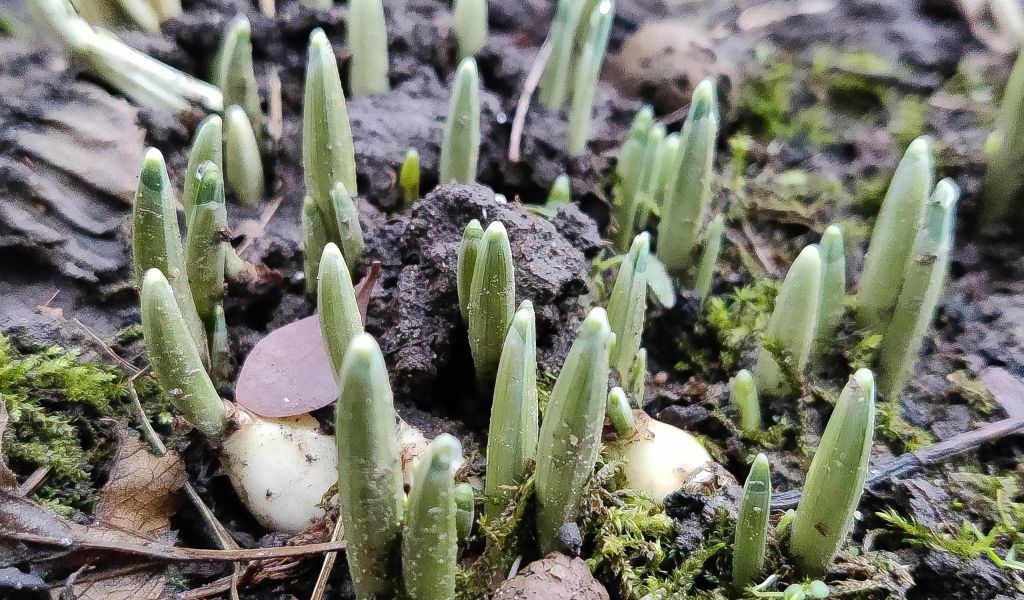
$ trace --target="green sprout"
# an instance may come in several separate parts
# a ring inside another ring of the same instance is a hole
[[[346,353],[353,339],[364,331],[349,271],[339,248],[333,243],[328,243],[324,248],[320,259],[317,290],[318,298],[317,307],[322,335],[326,346],[332,367],[332,372],[336,377],[340,373]]]
[[[616,335],[616,343],[610,359],[619,376],[620,381],[626,382],[636,354],[641,348],[647,304],[647,267],[650,256],[650,235],[645,232],[636,236],[628,253],[622,262],[608,304],[608,317],[612,332]]]
[[[101,30],[94,30],[86,21],[79,17],[68,0],[31,0],[30,9],[48,30],[52,31],[77,60],[81,62],[87,71],[107,83],[132,100],[144,106],[174,114],[186,113],[198,109],[209,111],[221,111],[224,106],[222,93],[214,86],[190,76],[128,46],[115,36]]]
[[[822,267],[818,249],[814,246],[807,246],[798,256],[792,265],[783,283],[765,333],[766,341],[779,344],[792,360],[790,367],[797,374],[802,373],[808,361],[814,338],[819,300]],[[763,342],[753,374],[761,393],[779,395],[793,391],[775,354]]]
[[[201,179],[197,189],[197,196],[185,241],[184,256],[188,280],[197,313],[204,326],[208,339],[215,327],[215,308],[220,305],[225,293],[225,232],[227,225],[223,185],[219,170],[213,162],[207,162],[202,165],[199,172]]]
[[[562,173],[554,181],[549,192],[546,204],[552,207],[568,204],[572,201],[571,180],[567,174]]]
[[[635,407],[642,408],[644,401],[644,397],[646,385],[647,367],[647,352],[645,348],[641,348],[635,355],[630,370],[626,389]]]
[[[1016,202],[1021,188],[1021,166],[1024,162],[1024,72],[1024,48],[1021,49],[1004,90],[995,131],[990,138],[995,147],[990,156],[983,186],[984,197],[981,209],[981,218],[983,226],[991,226],[1004,220],[1017,210]]]
[[[859,369],[852,377],[842,392],[826,427],[808,472],[799,504],[793,521],[790,545],[790,553],[800,573],[809,576],[819,576],[825,574],[834,556],[844,542],[853,524],[854,516],[864,489],[873,438],[875,414],[875,388],[873,375],[869,369]]]
[[[442,184],[454,182],[467,184],[475,182],[479,155],[480,137],[480,119],[479,78],[476,61],[470,57],[461,61],[455,77],[439,162],[439,180]]]
[[[249,19],[244,15],[237,15],[228,23],[218,52],[212,67],[212,81],[222,92],[225,106],[238,105],[243,109],[254,129],[258,134],[262,121],[262,115],[258,88],[253,64],[251,34]]]
[[[454,492],[457,512],[456,515],[456,528],[459,541],[465,541],[471,534],[476,519],[475,508],[475,494],[472,486],[468,483],[463,482],[455,486]]]
[[[652,107],[644,106],[634,117],[626,140],[620,149],[617,157],[616,174],[618,180],[613,197],[613,215],[616,232],[615,247],[624,252],[633,237],[638,210],[637,201],[643,172],[648,166],[644,159],[654,123],[654,113]]]
[[[469,342],[478,381],[485,389],[494,381],[502,352],[502,343],[515,309],[515,281],[513,260],[508,235],[502,223],[496,220],[490,224],[479,241],[472,277],[469,288],[468,313],[468,328]]]
[[[635,431],[635,419],[626,392],[620,387],[614,387],[608,394],[606,409],[606,416],[614,429],[619,439],[628,439]]]
[[[457,261],[457,289],[460,311],[464,323],[469,324],[469,305],[471,296],[470,291],[479,248],[479,241],[484,236],[484,231],[479,221],[473,218],[465,229],[460,244]]]
[[[257,141],[251,122],[243,109],[238,106],[232,105],[225,110],[225,155],[224,159],[227,184],[234,192],[241,204],[248,207],[258,207],[263,198],[265,189],[263,165]]]
[[[303,106],[302,161],[306,191],[320,206],[324,206],[335,183],[340,181],[352,195],[358,195],[354,147],[347,109],[334,53],[324,31],[318,28],[311,33],[306,73]],[[336,221],[332,216],[327,222]]]
[[[709,295],[715,270],[720,256],[725,226],[724,215],[718,214],[713,220],[707,229],[704,246],[701,257],[697,276],[695,282],[695,291],[702,304]]]
[[[590,16],[583,12],[589,3],[578,0],[558,0],[555,17],[548,36],[551,51],[539,82],[539,99],[542,105],[551,110],[561,109],[568,97],[573,63],[576,58],[577,32],[581,22]]]
[[[754,460],[745,483],[736,526],[733,562],[732,584],[735,589],[741,590],[751,585],[763,571],[769,522],[770,499],[772,491],[771,470],[767,457],[763,454],[758,454]]]
[[[934,181],[934,169],[930,139],[919,137],[910,145],[893,176],[874,227],[859,284],[857,299],[858,318],[861,326],[875,333],[884,333],[896,303],[913,245]]]
[[[402,163],[399,174],[399,186],[402,192],[404,206],[409,207],[420,197],[421,177],[420,159],[418,151],[414,148],[409,148]]]
[[[191,424],[208,437],[215,440],[224,432],[227,420],[225,406],[206,371],[175,298],[175,294],[163,273],[157,268],[148,269],[143,278],[141,296],[141,317],[146,350],[161,386],[168,394],[173,405]]]
[[[412,600],[451,600],[455,593],[458,541],[457,519],[458,511],[453,474],[461,459],[461,445],[456,438],[448,434],[441,434],[432,442],[416,467],[406,508],[401,539],[402,572],[406,591]]]
[[[350,77],[350,87],[353,99],[370,95],[386,92],[390,89],[388,46],[386,24],[383,6],[381,0],[350,0],[347,27],[347,38],[351,54]]]
[[[214,385],[231,384],[231,354],[226,321],[223,304],[216,304],[213,311],[213,324],[208,333],[210,348],[210,367],[209,372]]]
[[[503,346],[495,383],[488,437],[485,488],[485,514],[489,522],[495,520],[505,509],[510,502],[509,491],[522,484],[530,463],[535,457],[539,427],[536,349],[536,328],[532,302],[525,300],[520,306],[513,318]]]
[[[307,293],[311,295],[317,293],[317,282],[323,250],[329,242],[326,227],[316,202],[311,197],[307,196],[303,200],[301,220],[303,239],[304,265],[304,275]]]
[[[671,273],[682,273],[691,266],[694,249],[699,241],[703,220],[711,200],[711,183],[715,144],[718,134],[719,120],[715,86],[711,80],[705,80],[695,88],[690,106],[688,117],[683,129],[681,147],[669,188],[665,196],[661,222],[657,256]]]
[[[679,156],[681,145],[681,137],[679,133],[673,133],[666,136],[662,143],[662,149],[659,154],[661,159],[661,165],[658,169],[659,179],[656,192],[654,196],[660,205],[669,188]]]
[[[762,420],[760,404],[756,384],[749,370],[743,369],[732,380],[730,390],[730,397],[732,404],[736,407],[739,414],[739,426],[742,432],[751,432],[760,431],[762,427]]]
[[[566,150],[570,156],[579,156],[584,153],[590,136],[594,99],[601,68],[604,62],[614,14],[614,2],[610,0],[602,0],[590,16],[590,30],[577,66],[569,117],[569,124]]]
[[[836,225],[832,225],[827,228],[822,236],[819,246],[822,264],[822,277],[815,342],[815,346],[819,352],[833,344],[835,335],[844,312],[844,303],[846,291],[846,264],[843,235],[842,230]]]
[[[183,182],[183,191],[181,200],[187,224],[191,218],[201,178],[199,171],[201,165],[209,161],[216,165],[219,172],[223,173],[223,124],[220,115],[210,115],[203,120],[197,128],[190,150]]]
[[[537,534],[540,549],[543,555],[557,548],[558,532],[564,523],[574,520],[596,462],[600,445],[609,370],[609,353],[612,336],[605,310],[597,306],[590,311],[566,358],[549,398],[539,436],[535,477],[537,508]]]
[[[339,378],[341,392],[336,408],[336,431],[344,433],[336,437],[338,453],[338,492],[342,525],[348,542],[347,552],[350,574],[357,598],[364,600],[393,597],[395,585],[391,564],[398,550],[405,499],[397,425],[393,404],[392,392],[384,360],[376,341],[369,334],[361,333],[353,339],[345,355]]]
[[[156,268],[169,280],[175,296],[177,305],[204,365],[209,363],[208,348],[203,326],[196,309],[189,281],[177,218],[173,193],[162,154],[154,148],[149,148],[146,153],[133,206],[132,249],[135,278],[141,288],[144,276],[151,269]]]
[[[923,224],[916,237],[896,306],[879,348],[878,359],[882,391],[889,400],[894,400],[901,394],[912,374],[922,347],[924,337],[932,321],[948,275],[956,204],[959,196],[959,189],[951,179],[944,179],[938,183],[925,212]]]
[[[343,183],[337,181],[331,189],[329,199],[330,209],[326,212],[335,216],[335,222],[328,222],[327,229],[330,241],[336,243],[341,249],[350,272],[354,272],[358,261],[365,251],[365,242],[355,202]]]
[[[453,6],[453,27],[458,45],[458,56],[459,60],[476,54],[483,49],[486,43],[488,34],[488,13],[487,0],[455,0]]]

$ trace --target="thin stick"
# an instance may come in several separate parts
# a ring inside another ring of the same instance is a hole
[[[72,542],[72,547],[77,550],[93,550],[133,556],[146,557],[165,562],[244,562],[270,560],[319,554],[344,550],[346,546],[345,541],[264,548],[229,550],[217,550],[176,547],[162,547],[95,539],[79,539]],[[24,532],[8,531],[0,532],[0,538],[47,546],[69,547],[65,540]]]
[[[97,335],[88,327],[81,322],[76,316],[72,321],[81,329],[114,360],[133,373],[138,373],[136,367],[121,357],[115,352]]]
[[[32,475],[15,490],[16,494],[23,497],[27,497],[36,491],[36,490],[43,482],[49,474],[51,470],[51,466],[43,466],[34,471]]]
[[[522,92],[518,101],[515,115],[513,120],[508,155],[510,161],[517,164],[521,158],[521,140],[527,115],[532,97],[540,81],[543,71],[551,52],[551,41],[549,37],[540,48],[525,82]]]
[[[270,120],[269,131],[272,138],[279,141],[283,134],[283,111],[282,86],[277,65],[270,67],[267,75],[268,85],[268,103]]]
[[[322,600],[337,556],[337,552],[330,552],[325,555],[323,564],[311,596],[309,600]],[[339,518],[334,527],[331,538],[332,543],[340,541],[343,535],[343,528],[341,520]]]
[[[247,236],[236,251],[239,257],[250,247],[256,238],[262,237],[267,225],[280,207],[283,201],[283,195],[273,201],[262,213],[259,221],[260,229],[260,234],[253,236]]]
[[[891,479],[901,479],[918,472],[931,465],[940,464],[948,459],[975,449],[985,443],[996,441],[1004,437],[1024,431],[1024,417],[1019,416],[994,422],[977,429],[956,435],[948,439],[917,451],[904,454],[889,463],[880,471],[869,477],[865,488],[870,489],[886,483]],[[796,507],[800,498],[800,490],[792,490],[773,496],[771,505],[773,509],[787,510]]]

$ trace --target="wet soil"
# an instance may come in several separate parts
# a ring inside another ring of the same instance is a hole
[[[750,129],[750,115],[744,112],[743,84],[766,69],[757,49],[769,46],[808,73],[824,46],[839,52],[869,51],[899,69],[884,77],[884,86],[925,106],[924,127],[938,141],[940,176],[955,176],[964,191],[951,284],[901,413],[910,422],[941,441],[1007,415],[1006,407],[981,405],[948,375],[958,370],[974,380],[994,366],[1024,380],[1024,270],[1020,241],[1005,232],[983,237],[973,230],[984,140],[992,119],[992,103],[953,93],[948,84],[968,66],[1000,90],[1010,58],[991,52],[973,37],[953,2],[838,1],[823,11],[802,13],[778,3],[619,0],[607,80],[598,89],[590,153],[577,159],[564,156],[565,116],[534,107],[529,111],[519,163],[508,159],[513,110],[552,14],[549,2],[491,3],[491,36],[479,59],[484,88],[479,185],[433,188],[455,59],[447,3],[435,0],[386,1],[392,91],[348,103],[356,147],[361,218],[368,248],[357,275],[376,259],[384,270],[369,305],[367,329],[380,339],[403,415],[430,433],[452,429],[479,443],[489,403],[474,387],[469,353],[455,295],[455,259],[462,228],[470,219],[501,220],[510,232],[517,270],[517,300],[532,299],[537,310],[541,369],[555,374],[591,299],[591,261],[600,254],[608,220],[608,185],[614,152],[640,102],[652,102],[673,130],[693,85],[707,74],[719,77],[725,111],[715,203],[734,212],[714,291],[722,295],[762,277],[783,275],[795,249],[815,241],[827,223],[871,215],[853,200],[867,180],[891,174],[904,145],[893,133],[894,115],[870,119],[833,97],[828,125],[839,138],[819,145],[804,135],[773,139],[755,136],[747,166],[736,173],[726,139]],[[162,150],[179,185],[195,119],[176,119],[133,106],[77,72],[58,51],[0,38],[0,327],[0,332],[37,342],[90,343],[74,318],[104,339],[138,321],[137,296],[130,282],[127,223],[137,167],[145,144]],[[299,209],[304,194],[300,161],[302,83],[309,31],[321,26],[331,39],[346,81],[348,51],[344,44],[345,6],[316,11],[285,1],[272,19],[241,0],[186,0],[184,16],[166,24],[162,38],[124,32],[126,41],[180,68],[203,77],[223,25],[239,11],[252,20],[257,75],[268,107],[272,70],[281,80],[282,120],[268,123],[265,149],[270,200],[257,211],[232,204],[228,213],[243,257],[281,272],[279,284],[234,297],[227,308],[235,357],[241,359],[265,333],[314,312],[302,280]],[[741,438],[728,416],[727,371],[717,360],[718,340],[702,327],[699,306],[684,289],[674,309],[653,311],[646,340],[651,356],[646,408],[664,420],[706,436],[720,460],[740,481],[755,445]],[[926,523],[957,523],[946,502],[948,474],[966,468],[998,473],[1016,468],[1024,451],[1020,440],[1009,437],[941,467],[870,491],[862,510],[865,515],[891,506]],[[1014,596],[1011,580],[990,562],[902,547],[885,539],[918,583],[910,598],[993,598]],[[200,493],[241,540],[255,544],[263,533],[244,512],[204,444],[182,444]],[[831,407],[819,394],[800,403],[809,420],[770,453],[779,491],[799,488],[808,459],[800,447],[813,446]],[[838,182],[838,190],[810,190],[798,210],[779,209],[780,176],[796,169]],[[427,196],[409,210],[400,207],[395,174],[409,146],[419,151]],[[541,203],[553,179],[564,171],[571,175],[574,202],[550,222],[527,213],[518,203]],[[830,390],[840,387],[847,365],[839,355],[831,357],[812,381]],[[682,338],[703,344],[712,360],[706,368],[680,367]],[[793,81],[791,112],[822,101],[813,88]],[[680,549],[696,546],[704,520],[682,517]],[[277,593],[309,594],[306,583],[265,583],[256,597]],[[904,449],[878,443],[872,465],[879,470]],[[850,273],[858,273],[864,252],[863,236],[851,235]],[[774,401],[765,410],[769,422],[794,415],[794,406]],[[186,541],[202,535],[193,515],[184,514],[179,523]],[[182,572],[191,582],[208,581],[222,572],[198,568]],[[879,523],[869,518],[860,525],[855,540]],[[312,565],[296,575],[296,582],[315,578]],[[346,598],[343,575],[332,592]],[[130,359],[142,356],[138,344],[125,350]]]

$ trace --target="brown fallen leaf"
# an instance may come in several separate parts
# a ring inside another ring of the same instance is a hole
[[[117,451],[107,484],[103,488],[95,513],[96,519],[106,524],[154,539],[170,531],[170,518],[175,513],[178,506],[177,493],[186,481],[185,468],[179,456],[171,451],[160,457],[152,454],[141,442],[137,433],[121,426],[117,431],[119,442]]]
[[[328,405],[335,401],[339,394],[320,329],[319,318],[315,315],[294,322],[272,332],[257,343],[244,362],[236,382],[235,395],[238,404],[260,416],[277,418],[304,414]]]
[[[2,443],[5,430],[9,420],[9,417],[5,402],[2,395],[0,395],[0,489],[9,490],[15,489],[18,485],[16,476],[8,467],[4,458],[2,450]]]
[[[381,267],[381,262],[376,260],[371,263],[369,270],[362,280],[355,286],[354,290],[356,301],[363,325],[365,328],[367,320],[367,308],[372,295],[373,290],[380,277]]]

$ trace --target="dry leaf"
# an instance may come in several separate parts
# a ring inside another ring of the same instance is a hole
[[[319,319],[316,315],[293,322],[274,331],[258,342],[246,359],[239,374],[235,389],[236,402],[257,415],[276,418],[305,414],[328,405],[335,401],[339,394],[320,329]]]
[[[117,528],[133,532],[154,539],[170,530],[170,518],[175,512],[178,505],[176,492],[184,485],[186,479],[184,466],[177,454],[169,452],[163,456],[154,455],[141,443],[137,434],[125,427],[120,427],[118,431],[119,444],[107,484],[103,488],[95,513],[97,520]]]
[[[2,443],[5,430],[8,423],[9,417],[5,402],[1,394],[0,397],[0,489],[9,490],[13,490],[18,486],[15,474],[8,467],[2,453]]]

